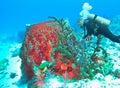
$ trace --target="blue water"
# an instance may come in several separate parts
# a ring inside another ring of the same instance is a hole
[[[46,20],[50,20],[48,18],[48,16],[54,16],[59,18],[63,17],[68,18],[71,24],[73,24],[77,23],[77,19],[81,16],[79,16],[79,12],[81,11],[83,3],[86,2],[87,2],[94,7],[93,8],[91,11],[91,13],[94,13],[107,18],[112,17],[113,17],[120,14],[120,5],[119,7],[120,1],[118,0],[1,0],[0,11],[0,28],[1,30],[0,35],[7,33],[8,34],[13,34],[21,30],[25,30],[25,24],[31,23],[29,24],[38,23]]]
[[[21,75],[20,71],[21,71],[20,67],[21,63],[21,60],[16,53],[14,55],[14,51],[15,53],[17,49],[19,50],[21,46],[24,36],[26,29],[26,24],[34,24],[49,20],[48,16],[54,16],[58,18],[67,18],[71,24],[69,25],[75,29],[75,31],[79,31],[79,26],[77,22],[80,17],[80,15],[79,14],[82,9],[82,5],[86,2],[87,2],[93,7],[90,13],[96,14],[102,17],[104,17],[110,19],[115,17],[119,15],[120,17],[120,0],[1,0],[0,3],[0,61],[5,60],[3,64],[3,61],[0,65],[0,67],[4,70],[0,70],[0,88],[27,88],[25,87],[14,87],[17,85],[18,86],[17,81],[20,79]],[[119,49],[119,44],[116,43],[116,45],[112,42],[108,40],[106,41],[102,44],[109,44],[102,47],[105,48],[107,52],[113,60],[114,63],[116,68],[120,69],[120,56],[119,52],[120,48]],[[111,78],[110,81],[106,80],[108,78],[109,80],[109,77],[110,76],[102,78],[106,81],[101,81],[100,85],[104,85],[104,88],[107,88],[106,84],[107,86],[108,84],[111,88],[115,88],[114,86],[118,86],[116,88],[120,88],[119,84],[120,80],[120,79],[116,78],[115,81]],[[120,32],[119,31],[120,28],[118,23],[116,24],[114,24],[112,28],[114,28],[114,33],[119,35]],[[78,85],[82,85],[83,85],[82,87],[80,88],[85,88],[84,86],[87,85],[85,86],[90,86],[89,83],[86,85],[86,82],[79,80]],[[16,72],[17,70],[17,74],[18,74],[15,79],[11,77],[10,79],[11,72],[12,73]],[[53,82],[51,82],[49,83],[53,86],[52,83],[56,84],[53,78]],[[113,21],[115,21],[119,22],[119,19],[117,18]],[[92,82],[90,81],[92,86],[92,83],[97,85],[96,82]],[[49,87],[52,88],[56,88],[56,87]],[[114,26],[114,25],[117,27],[116,29]],[[90,87],[92,88],[94,88],[95,87]],[[80,43],[83,44],[83,43],[84,42]],[[14,56],[14,57],[12,56],[13,54]],[[15,68],[12,67],[16,66],[15,67]],[[11,42],[12,40],[12,44]],[[6,80],[7,78],[7,82]]]

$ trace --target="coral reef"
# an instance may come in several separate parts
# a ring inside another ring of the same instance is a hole
[[[31,26],[27,27],[26,35],[22,46],[20,54],[20,58],[22,58],[22,69],[25,74],[29,80],[31,79],[35,81],[29,84],[30,85],[38,86],[44,84],[44,80],[46,77],[48,71],[51,73],[49,74],[54,74],[62,77],[66,80],[74,79],[75,80],[88,78],[93,79],[96,74],[99,73],[104,74],[102,75],[114,74],[112,70],[112,66],[109,61],[110,59],[107,55],[107,53],[105,49],[100,45],[101,37],[99,37],[96,43],[93,47],[92,45],[94,44],[89,43],[85,40],[81,39],[82,38],[82,34],[76,34],[70,26],[68,20],[61,18],[63,19],[58,19],[54,17],[50,16],[49,18],[54,19],[49,21],[48,21],[37,24],[29,25]],[[66,84],[66,81],[64,81],[65,82]]]

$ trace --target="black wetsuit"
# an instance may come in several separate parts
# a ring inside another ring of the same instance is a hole
[[[87,34],[85,34],[84,38],[86,38],[88,36],[92,35],[92,34],[96,36],[101,35],[105,36],[106,37],[115,42],[120,43],[120,36],[117,36],[113,34],[112,33],[108,28],[108,27],[105,26],[97,23],[93,20],[90,20],[86,19],[83,26],[85,30],[86,29],[87,30]]]

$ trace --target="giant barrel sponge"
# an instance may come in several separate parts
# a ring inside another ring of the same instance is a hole
[[[24,72],[28,79],[30,79],[37,75],[41,75],[46,68],[51,71],[55,74],[62,76],[66,73],[69,75],[68,79],[75,78],[79,78],[80,70],[79,72],[79,67],[75,62],[75,57],[77,53],[75,46],[76,42],[75,43],[75,38],[74,34],[67,21],[63,19],[61,19],[59,20],[53,17],[50,17],[54,19],[55,20],[52,20],[31,25],[27,27],[27,29],[24,41],[21,49],[20,56],[22,60],[22,65],[24,68]]]

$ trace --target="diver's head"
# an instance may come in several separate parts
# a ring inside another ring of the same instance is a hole
[[[86,19],[81,18],[78,20],[78,24],[82,27],[83,27],[84,21]]]

